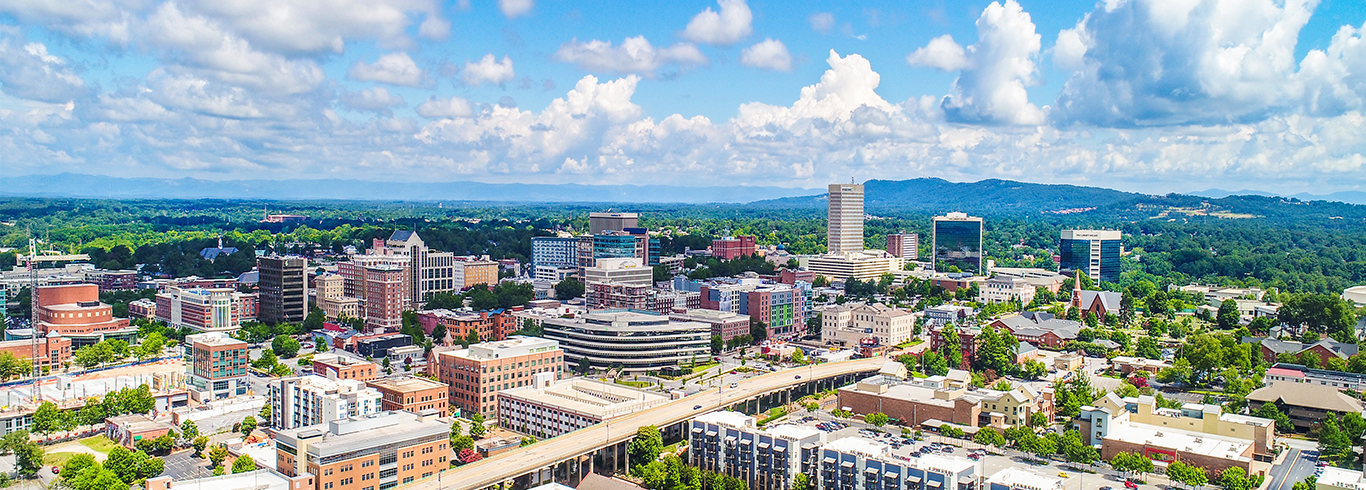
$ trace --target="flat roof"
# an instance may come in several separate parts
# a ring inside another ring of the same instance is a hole
[[[738,412],[728,411],[718,411],[701,415],[693,419],[703,423],[721,425],[737,428],[755,428],[755,419],[751,417]]]
[[[1249,459],[1242,455],[1252,446],[1251,441],[1183,430],[1130,422],[1126,424],[1119,424],[1112,426],[1106,438],[1129,443],[1155,446],[1217,458],[1235,460]]]
[[[381,378],[367,381],[367,384],[379,389],[386,389],[401,392],[410,392],[440,388],[448,390],[449,386],[443,383],[415,376],[403,376],[405,377],[385,378]]]
[[[777,437],[797,440],[820,435],[825,432],[813,427],[789,424],[785,424],[769,428],[765,431],[771,435]]]
[[[188,480],[175,480],[170,487],[175,490],[289,490],[290,486],[287,478],[270,469],[259,469],[254,471]]]
[[[554,407],[562,410],[576,412],[596,418],[607,419],[664,404],[670,399],[666,396],[648,392],[621,385],[589,379],[573,379],[556,381],[545,387],[525,386],[499,392],[498,396]]]
[[[869,456],[879,457],[885,454],[890,446],[884,443],[861,437],[843,437],[827,443],[821,449],[850,454],[861,454]]]
[[[1323,472],[1317,479],[1318,486],[1326,486],[1348,488],[1361,489],[1366,488],[1366,478],[1363,478],[1363,473],[1359,470],[1352,470],[1330,466],[1323,468]]]
[[[328,423],[280,431],[278,442],[298,447],[301,437],[308,445],[308,452],[323,457],[418,439],[449,435],[450,425],[430,416],[427,420],[416,414],[400,411],[388,411],[372,415],[339,420]]]
[[[988,481],[1010,487],[1022,486],[1039,489],[1062,488],[1062,479],[1027,469],[1015,467],[1008,467],[988,477]]]

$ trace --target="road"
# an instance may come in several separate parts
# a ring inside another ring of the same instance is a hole
[[[1317,455],[1311,452],[1292,448],[1282,464],[1275,466],[1269,473],[1273,478],[1267,490],[1291,490],[1294,484],[1307,478],[1315,473]]]
[[[640,426],[666,426],[747,398],[815,379],[821,379],[847,374],[877,370],[884,364],[886,358],[875,358],[821,364],[810,368],[800,368],[781,371],[739,381],[734,389],[725,384],[719,392],[710,390],[644,411],[628,415],[486,459],[446,472],[451,474],[442,476],[439,488],[437,479],[430,478],[398,487],[404,490],[453,489],[472,489],[485,488],[528,472],[543,468],[585,453],[587,448],[602,447],[632,438]],[[800,375],[802,380],[795,379],[794,375]],[[700,404],[702,409],[693,409]]]

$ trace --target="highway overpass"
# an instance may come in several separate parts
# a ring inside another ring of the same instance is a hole
[[[750,378],[737,383],[736,389],[728,386],[692,395],[648,410],[624,416],[459,467],[446,470],[437,478],[429,478],[396,488],[400,490],[480,489],[510,484],[512,488],[523,488],[553,481],[575,484],[589,472],[611,473],[625,470],[625,448],[639,427],[652,425],[667,430],[681,431],[681,423],[704,413],[751,402],[757,410],[759,398],[778,397],[785,403],[797,392],[828,389],[848,383],[860,376],[878,371],[888,358],[875,358],[836,362],[784,370]]]

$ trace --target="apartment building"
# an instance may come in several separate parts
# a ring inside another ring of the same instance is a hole
[[[343,380],[356,380],[362,382],[377,378],[379,374],[379,366],[375,363],[331,353],[322,353],[313,355],[312,368],[314,373],[319,376]]]
[[[701,285],[700,306],[704,309],[723,311],[747,315],[752,319],[764,323],[768,328],[768,338],[790,338],[805,332],[806,306],[811,300],[809,285],[800,282],[795,286],[767,283],[754,279],[743,279],[736,283],[711,283]]]
[[[628,309],[667,314],[677,309],[695,309],[700,307],[700,293],[695,292],[659,289],[649,285],[639,285],[610,282],[592,282],[587,285],[585,295],[586,307],[591,310],[614,309]]]
[[[614,383],[582,378],[558,380],[555,372],[543,372],[532,375],[532,384],[499,392],[497,396],[499,426],[542,438],[555,437],[611,419],[664,404],[670,399],[666,396],[635,389]]]
[[[821,341],[829,343],[835,343],[848,346],[857,345],[860,340],[871,337],[876,339],[883,345],[898,345],[913,338],[915,318],[910,312],[880,304],[865,305],[856,303],[828,307],[822,313]]]
[[[454,268],[455,282],[464,290],[479,284],[485,284],[491,288],[499,283],[499,263],[488,260],[457,260]]]
[[[917,426],[931,420],[971,427],[995,427],[999,429],[1026,425],[1033,413],[1042,413],[1051,420],[1054,413],[1052,392],[1048,391],[1037,392],[1023,384],[1006,391],[969,387],[967,371],[951,370],[948,376],[934,376],[924,379],[904,380],[894,376],[884,375],[873,376],[838,389],[839,405],[859,414],[882,412],[908,426]]]
[[[315,483],[314,490],[366,490],[387,489],[411,483],[421,478],[429,478],[450,467],[450,424],[439,420],[436,413],[383,412],[378,414],[332,421],[325,424],[302,427],[280,431],[276,439],[276,471],[291,477],[313,474]]]
[[[1084,443],[1100,446],[1102,458],[1107,460],[1122,452],[1141,454],[1159,462],[1183,461],[1204,468],[1213,477],[1232,467],[1242,468],[1248,475],[1266,474],[1276,456],[1274,420],[1224,412],[1218,404],[1186,404],[1178,409],[1157,407],[1155,398],[1151,396],[1121,398],[1111,392],[1083,409],[1072,426],[1080,432]]]
[[[376,265],[365,268],[363,306],[366,328],[378,332],[398,330],[402,325],[402,312],[410,308],[411,302],[409,291],[408,269],[390,265]]]
[[[469,348],[436,353],[436,372],[439,380],[448,386],[448,403],[459,407],[464,415],[482,414],[487,418],[496,418],[498,405],[496,394],[501,391],[531,384],[532,377],[539,373],[552,373],[558,378],[564,375],[564,352],[555,340],[534,337],[512,336],[505,340],[473,344]]]
[[[168,286],[165,291],[156,295],[156,318],[172,328],[189,328],[198,332],[231,332],[239,329],[242,316],[239,310],[238,296],[243,295],[234,289],[226,288],[207,289],[203,288],[184,289],[174,286]]]
[[[311,375],[282,378],[268,382],[268,401],[271,411],[270,427],[277,429],[290,429],[327,423],[336,420],[373,415],[382,411],[381,392],[366,386],[364,382],[353,379],[340,379]]]
[[[307,261],[304,257],[286,256],[271,256],[258,258],[259,281],[258,290],[260,304],[258,316],[261,322],[269,324],[288,323],[302,323],[308,312],[307,291],[308,287],[306,269]]]
[[[397,255],[352,255],[349,261],[337,263],[337,273],[342,279],[342,296],[360,299],[365,297],[366,291],[365,279],[367,268],[378,266],[389,266],[407,269],[410,265],[410,261],[405,256]]]
[[[986,280],[980,285],[978,301],[982,303],[1007,303],[1013,301],[1017,302],[1021,305],[1028,305],[1035,298],[1036,288],[1029,281],[1018,277],[997,276]]]
[[[740,236],[738,237],[726,237],[712,240],[711,249],[711,255],[719,259],[726,260],[732,260],[740,257],[751,256],[755,253],[755,236]]]
[[[552,269],[565,268],[577,268],[578,238],[570,236],[548,236],[544,237],[531,237],[531,265],[538,275],[542,268]]]
[[[886,251],[895,256],[907,260],[918,260],[919,235],[914,233],[908,233],[902,231],[895,234],[890,234],[886,236]]]
[[[246,342],[232,338],[222,332],[209,332],[187,336],[183,342],[189,374],[188,390],[195,401],[202,403],[246,394],[249,388],[247,378],[248,346]]]
[[[37,325],[37,334],[45,336],[54,333],[71,340],[73,350],[107,339],[117,339],[132,343],[136,339],[137,328],[130,326],[129,319],[113,317],[111,305],[99,302],[99,286],[93,284],[71,284],[65,285],[39,286],[36,303]]]
[[[362,318],[362,306],[363,300],[357,297],[345,296],[345,280],[340,274],[332,273],[326,273],[315,277],[314,282],[314,302],[324,313],[325,318],[329,320],[335,320],[342,317],[351,318]]]
[[[462,287],[457,275],[457,259],[453,253],[430,250],[415,230],[395,230],[387,240],[381,241],[375,238],[371,249],[367,251],[369,255],[394,256],[406,259],[407,302],[411,304],[422,304],[434,294],[458,292]]]
[[[129,313],[130,318],[134,318],[151,319],[156,318],[157,302],[151,299],[141,298],[128,303]],[[3,306],[3,294],[0,294],[0,306]]]
[[[473,312],[436,309],[417,312],[418,323],[427,335],[432,334],[437,325],[444,325],[451,339],[468,339],[471,331],[476,331],[480,340],[502,340],[521,327],[520,321],[509,311],[500,309]]]
[[[443,416],[449,413],[448,394],[449,388],[446,384],[415,376],[402,376],[376,379],[365,382],[372,388],[382,394],[383,410],[396,411],[400,410],[415,413],[432,410]]]

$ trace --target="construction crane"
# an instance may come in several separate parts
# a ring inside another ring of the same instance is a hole
[[[30,231],[28,243],[30,252],[27,256],[21,255],[16,258],[20,261],[25,263],[29,274],[30,298],[30,326],[32,374],[35,385],[41,373],[41,367],[39,359],[39,299],[38,276],[36,262],[66,262],[84,260],[88,261],[90,257],[86,254],[64,254],[59,251],[48,250],[39,255],[37,248],[39,242]]]

